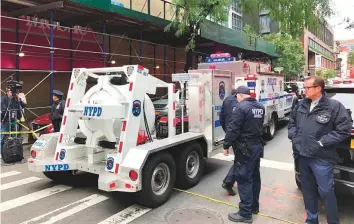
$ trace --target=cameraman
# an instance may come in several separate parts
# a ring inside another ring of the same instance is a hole
[[[21,114],[21,109],[26,107],[26,104],[18,97],[17,92],[15,88],[7,87],[6,90],[6,96],[1,97],[1,132],[7,132],[15,130],[17,125],[17,119],[21,119],[22,113]],[[3,141],[8,134],[1,134],[1,147],[0,149],[2,153]]]

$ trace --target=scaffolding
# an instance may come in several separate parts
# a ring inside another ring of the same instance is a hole
[[[170,81],[171,78],[169,74],[178,72],[183,70],[185,62],[185,48],[172,47],[165,44],[154,43],[144,40],[143,32],[140,32],[140,39],[130,38],[126,32],[122,35],[109,34],[105,32],[105,23],[102,24],[102,32],[97,32],[87,27],[73,26],[75,27],[62,26],[55,22],[53,16],[53,10],[50,10],[50,20],[48,21],[35,17],[24,16],[17,18],[1,15],[2,25],[1,29],[2,33],[1,46],[2,44],[2,66],[1,70],[2,74],[2,86],[1,90],[4,94],[3,88],[6,80],[12,77],[17,80],[26,80],[24,90],[27,90],[26,95],[33,93],[33,90],[40,87],[41,92],[47,89],[43,86],[49,84],[49,98],[47,105],[33,105],[30,110],[31,114],[38,116],[32,109],[39,109],[48,108],[52,103],[52,93],[55,85],[54,77],[64,73],[68,77],[74,67],[88,67],[86,68],[98,67],[117,66],[127,64],[140,64],[149,69],[150,73],[165,81]],[[59,88],[66,91],[68,85],[59,85]],[[28,80],[34,81],[36,75],[38,79],[36,83],[28,83]],[[60,82],[64,82],[65,78],[61,75]]]

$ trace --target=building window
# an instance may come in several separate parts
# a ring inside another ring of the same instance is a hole
[[[242,14],[242,10],[240,2],[240,0],[232,0],[232,8],[231,6],[232,11],[233,11],[239,14]]]
[[[270,33],[270,17],[267,15],[261,15],[259,19],[260,27],[260,32],[264,34],[265,33]]]
[[[236,14],[237,13],[232,13],[232,29],[239,31],[242,31],[243,25],[242,18],[243,17]]]
[[[231,11],[230,9],[231,17],[231,28],[238,31],[242,31],[243,29],[243,24],[242,9],[240,4],[240,0],[232,0]]]

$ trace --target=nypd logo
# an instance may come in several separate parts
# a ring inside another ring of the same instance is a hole
[[[225,97],[225,84],[222,80],[220,83],[219,81],[219,96],[222,101]]]
[[[135,100],[134,102],[133,100],[132,111],[133,115],[136,117],[140,115],[141,111],[141,102],[139,100]]]
[[[61,149],[59,156],[60,160],[63,160],[65,158],[66,150],[65,149]]]
[[[108,170],[111,170],[113,168],[114,162],[114,158],[110,157],[107,159],[106,166]]]
[[[96,117],[100,117],[102,113],[102,107],[95,107],[85,106],[84,109],[84,116]]]
[[[45,165],[45,170],[46,172],[51,171],[64,171],[69,169],[69,165],[67,164],[57,164],[55,165]]]

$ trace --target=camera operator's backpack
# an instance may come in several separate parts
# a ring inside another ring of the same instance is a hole
[[[21,161],[24,159],[23,154],[23,148],[22,141],[22,137],[10,137],[10,136],[6,138],[5,137],[2,149],[2,158],[5,163],[12,163]]]
[[[1,153],[2,158],[5,163],[12,163],[21,161],[24,159],[23,154],[23,147],[22,142],[23,138],[21,137],[17,137],[16,133],[16,137],[9,135],[5,136],[3,140],[3,144],[2,148]],[[17,125],[15,122],[15,130],[11,130],[12,128],[12,124],[10,123],[11,119],[10,114],[12,113],[9,113],[9,132],[13,131],[17,132]]]

